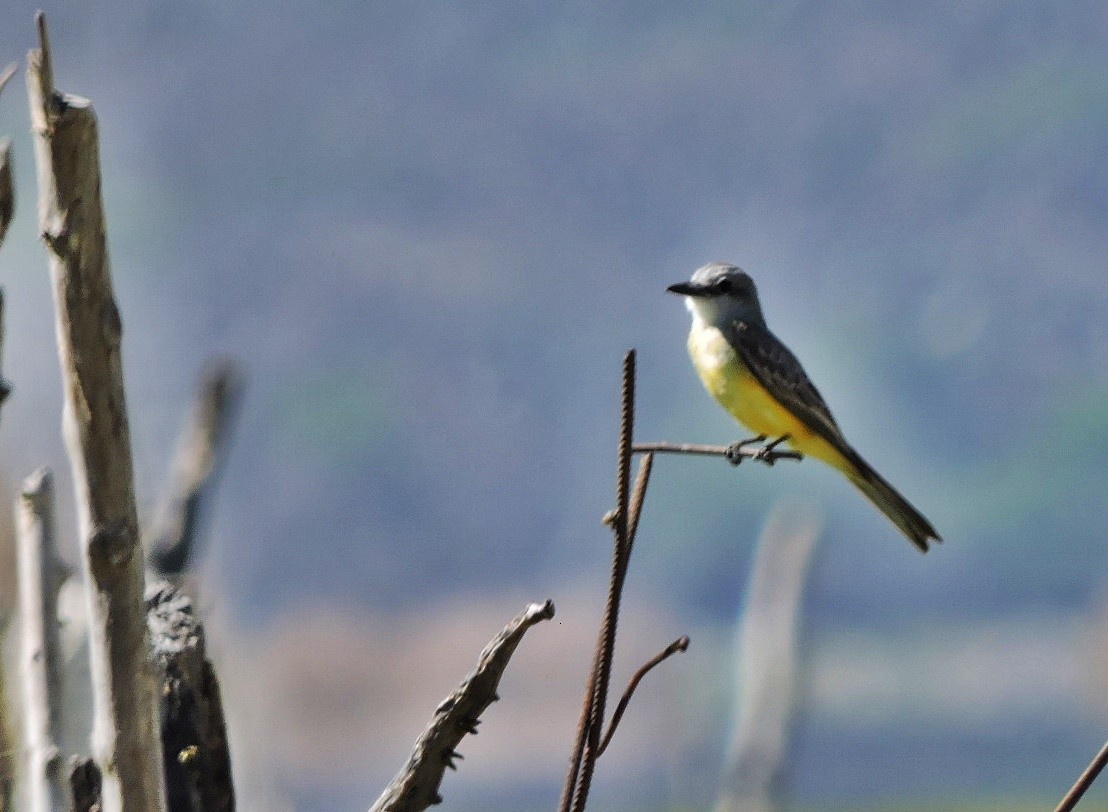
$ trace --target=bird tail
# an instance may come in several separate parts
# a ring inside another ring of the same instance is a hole
[[[846,455],[851,468],[846,472],[850,480],[921,552],[927,552],[929,540],[942,541],[930,522],[864,460],[850,448],[850,454]]]

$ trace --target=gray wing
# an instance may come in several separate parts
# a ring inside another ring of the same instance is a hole
[[[727,339],[755,379],[775,398],[814,432],[840,450],[851,450],[821,395],[813,384],[792,352],[765,327],[751,322],[737,321],[731,323],[726,333]]]
[[[795,356],[766,327],[736,320],[725,333],[729,342],[755,379],[805,425],[842,453],[852,468],[844,472],[869,500],[891,520],[912,543],[925,553],[930,539],[942,541],[928,520],[885,480],[847,443],[818,391],[808,378]]]

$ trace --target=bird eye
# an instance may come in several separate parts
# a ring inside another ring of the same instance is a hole
[[[729,293],[732,289],[732,285],[730,280],[726,278],[719,280],[715,285],[715,291],[722,294]]]

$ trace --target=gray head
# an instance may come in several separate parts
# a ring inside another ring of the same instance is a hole
[[[685,296],[687,306],[694,316],[709,324],[722,325],[737,321],[751,322],[765,326],[764,320],[755,285],[751,277],[735,265],[717,262],[707,264],[696,270],[689,281],[668,286],[667,291]]]

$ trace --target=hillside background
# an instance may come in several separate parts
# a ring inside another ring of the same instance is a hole
[[[757,279],[770,324],[804,361],[851,441],[933,521],[948,543],[922,558],[845,483],[815,463],[732,470],[715,460],[660,459],[635,552],[617,679],[681,632],[692,635],[692,650],[654,676],[598,772],[597,810],[706,808],[730,723],[730,641],[755,540],[773,504],[785,498],[825,521],[804,611],[806,676],[788,784],[797,808],[900,808],[1022,800],[1052,805],[1104,740],[1108,722],[1108,329],[1108,6],[1102,3],[545,3],[261,4],[124,2],[107,7],[49,6],[57,87],[92,98],[99,116],[110,248],[121,309],[138,493],[147,517],[156,505],[192,385],[207,357],[227,353],[243,362],[249,384],[202,566],[203,598],[226,688],[243,809],[364,809],[396,769],[432,709],[471,665],[483,643],[529,599],[554,598],[559,618],[530,634],[460,771],[443,786],[450,810],[552,809],[562,776],[595,626],[610,541],[598,518],[611,506],[619,358],[628,346],[639,348],[639,437],[725,443],[742,434],[700,389],[683,350],[687,314],[664,289],[710,259],[737,262]],[[42,463],[54,466],[61,496],[71,487],[59,429],[61,402],[44,253],[36,238],[34,169],[22,80],[0,97],[0,133],[15,137],[19,210],[0,259],[7,304],[4,373],[16,386],[0,425],[0,468],[9,488]],[[33,4],[11,0],[0,24],[0,64],[23,57],[34,41]],[[72,538],[72,501],[58,505]],[[1085,802],[1108,809],[1104,786]]]

